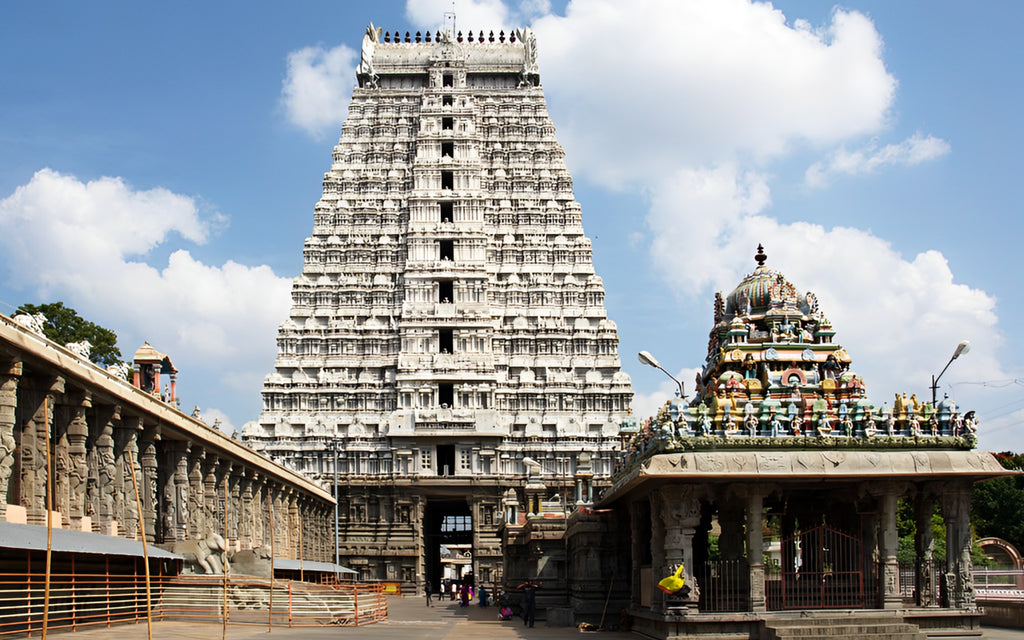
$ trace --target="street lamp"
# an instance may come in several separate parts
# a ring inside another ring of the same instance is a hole
[[[686,397],[684,389],[684,384],[665,369],[660,364],[649,351],[640,351],[638,354],[638,359],[640,363],[651,366],[660,370],[673,380],[678,386],[680,399],[685,401]]]
[[[965,340],[958,344],[952,356],[940,373],[936,376],[932,375],[932,382],[931,386],[932,394],[932,403],[933,407],[936,406],[936,400],[938,381],[955,359],[971,350],[970,349],[969,341]]]

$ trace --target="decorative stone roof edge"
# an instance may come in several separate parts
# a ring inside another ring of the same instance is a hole
[[[766,452],[773,451],[788,452],[812,450],[863,451],[924,451],[928,450],[959,451],[972,450],[977,444],[975,435],[957,436],[936,436],[924,435],[898,436],[880,435],[865,437],[821,436],[787,436],[775,437],[747,436],[726,438],[714,436],[695,437],[672,439],[655,439],[651,447],[638,456],[629,460],[618,473],[626,473],[631,469],[646,462],[650,457],[662,454],[682,452],[712,452],[721,450]]]
[[[13,357],[28,358],[47,363],[81,385],[100,390],[110,398],[153,418],[163,430],[171,430],[189,439],[200,441],[259,472],[296,486],[333,505],[335,501],[330,493],[300,474],[276,463],[201,421],[185,414],[169,404],[141,390],[54,342],[27,330],[7,316],[0,314],[0,342],[7,344],[0,352],[6,351]]]
[[[829,449],[830,450],[768,451],[710,451],[656,454],[647,458],[640,464],[617,476],[612,486],[601,497],[598,506],[606,506],[621,498],[636,486],[647,480],[687,480],[705,482],[712,480],[732,481],[745,480],[791,481],[850,479],[941,479],[955,477],[978,480],[1021,473],[1003,467],[991,452],[982,451],[924,450],[865,450],[857,451]]]

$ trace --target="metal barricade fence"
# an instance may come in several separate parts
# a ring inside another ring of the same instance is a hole
[[[154,620],[177,620],[223,624],[225,616],[229,624],[268,624],[291,627],[332,625],[353,626],[373,623],[387,618],[387,601],[380,584],[345,584],[329,586],[281,580],[228,577],[226,599],[223,576],[165,576],[151,578],[151,613]],[[51,574],[48,608],[45,603],[44,576],[39,574],[0,574],[0,635],[42,630],[45,616],[47,629],[74,629],[85,626],[143,621],[147,616],[146,579],[140,575],[78,574]]]

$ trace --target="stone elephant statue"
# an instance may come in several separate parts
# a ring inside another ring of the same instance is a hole
[[[187,564],[192,563],[195,574],[201,572],[208,574],[222,574],[230,569],[227,554],[227,546],[223,537],[215,532],[209,532],[203,538],[180,541],[174,544],[173,552],[183,556]]]

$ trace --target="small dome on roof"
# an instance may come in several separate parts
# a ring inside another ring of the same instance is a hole
[[[765,266],[766,256],[760,244],[755,258],[759,264],[725,299],[725,316],[762,314],[773,308],[791,309],[795,311],[808,311],[801,308],[801,301],[796,288],[786,279],[784,275]]]

